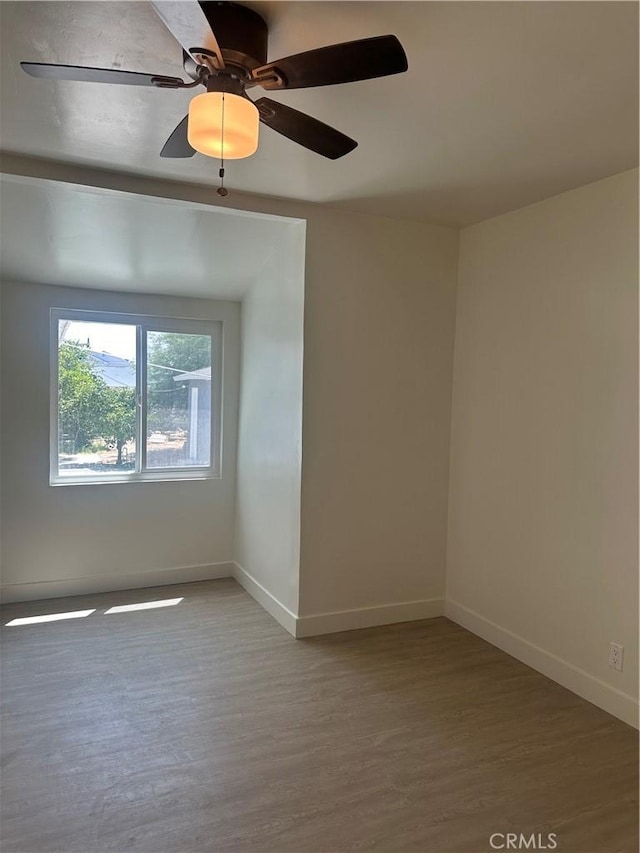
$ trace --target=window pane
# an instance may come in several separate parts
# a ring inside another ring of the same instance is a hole
[[[193,466],[208,467],[211,463],[211,336],[165,332],[148,332],[147,340],[147,468],[181,468]]]
[[[130,325],[64,320],[58,322],[58,472],[60,476],[93,476],[97,474],[118,474],[136,469],[136,326]]]

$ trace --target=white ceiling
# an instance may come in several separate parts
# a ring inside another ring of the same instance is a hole
[[[177,202],[93,189],[83,189],[69,185],[3,177],[0,183],[0,219],[2,226],[2,250],[0,254],[0,278],[8,280],[101,289],[240,300],[276,252],[286,220]]]
[[[248,4],[264,15],[270,26],[270,59],[331,43],[386,33],[396,33],[407,51],[410,68],[406,75],[333,87],[269,94],[334,126],[360,141],[359,149],[339,161],[327,161],[263,127],[258,154],[250,159],[227,164],[227,185],[248,192],[319,202],[390,216],[461,225],[477,221],[636,166],[638,153],[638,4],[631,2],[260,2]],[[19,60],[82,64],[170,74],[181,74],[179,48],[147,2],[5,2],[1,2],[2,148],[24,154],[191,182],[217,184],[217,162],[197,155],[191,160],[162,160],[158,155],[166,137],[187,111],[189,92],[30,79],[19,69]]]

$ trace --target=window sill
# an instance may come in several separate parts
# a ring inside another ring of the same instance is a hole
[[[222,479],[221,474],[207,471],[193,472],[180,471],[174,472],[161,471],[163,472],[144,473],[116,474],[108,477],[93,477],[89,476],[83,477],[50,477],[49,485],[53,487],[64,486],[126,484],[139,484],[175,482],[190,482]]]

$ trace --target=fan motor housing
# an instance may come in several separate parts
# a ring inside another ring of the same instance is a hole
[[[268,27],[263,18],[251,9],[233,2],[219,2],[219,0],[200,0],[200,5],[216,37],[226,63],[247,69],[251,69],[267,64]]]

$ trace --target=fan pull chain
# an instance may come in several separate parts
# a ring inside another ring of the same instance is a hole
[[[221,129],[221,156],[219,173],[220,181],[220,186],[216,191],[221,197],[225,197],[228,195],[228,191],[224,186],[224,177],[225,173],[224,162],[224,124],[225,102],[225,96],[223,91],[222,96]]]

